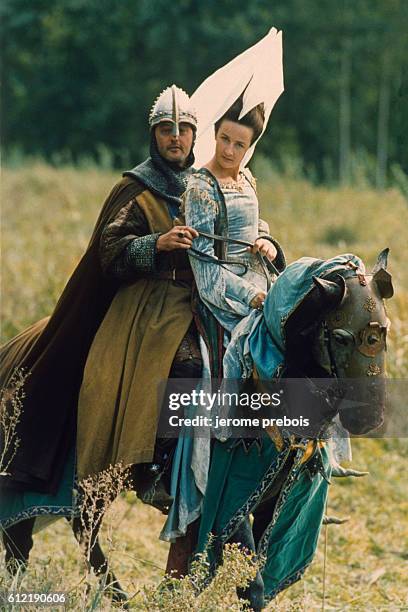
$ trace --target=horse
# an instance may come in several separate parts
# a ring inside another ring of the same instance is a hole
[[[284,361],[275,372],[280,383],[290,394],[293,378],[308,381],[317,411],[315,422],[317,429],[312,435],[299,429],[286,438],[274,427],[263,440],[217,440],[213,448],[211,465],[201,518],[198,552],[207,552],[213,573],[221,562],[224,544],[234,542],[253,553],[260,565],[255,578],[246,588],[238,592],[240,597],[249,601],[252,611],[262,610],[266,601],[274,598],[278,592],[300,578],[311,560],[324,516],[324,510],[330,476],[359,476],[363,473],[345,469],[335,463],[332,469],[328,461],[325,438],[335,417],[350,434],[362,435],[380,427],[384,418],[386,337],[389,323],[382,299],[393,296],[391,275],[386,271],[388,249],[384,249],[370,275],[346,256],[343,263],[319,277],[315,276],[304,297],[275,324],[270,322],[258,333],[273,335],[280,327],[284,341]],[[304,542],[310,541],[307,563],[296,559],[298,552],[295,545],[291,554],[289,533],[292,520],[299,532],[299,524]],[[288,557],[287,566],[294,565],[293,570],[279,576],[280,569],[274,567],[274,551]],[[353,401],[345,402],[344,389],[349,383]],[[248,482],[249,474],[255,479],[260,473],[256,486]],[[279,277],[274,286],[275,294],[282,295],[277,285]],[[271,316],[282,312],[271,306]],[[313,488],[313,493],[308,500],[307,493]],[[267,307],[271,291],[264,302]],[[294,511],[291,517],[291,498]]]
[[[388,321],[382,300],[393,296],[391,275],[386,271],[388,248],[379,255],[376,265],[370,274],[366,274],[353,263],[352,258],[323,277],[313,276],[313,286],[302,301],[284,322],[285,340],[284,366],[279,375],[282,379],[297,378],[328,378],[332,379],[363,378],[369,381],[383,381]],[[285,455],[277,476],[239,519],[226,539],[222,533],[217,536],[214,568],[221,562],[223,544],[227,541],[236,542],[257,554],[261,547],[265,548],[265,538],[277,505],[281,502],[282,491],[290,477],[296,457],[296,448],[301,440],[297,437],[285,449]],[[322,425],[326,426],[337,414],[343,426],[352,434],[363,434],[380,426],[383,418],[384,406],[383,385],[375,384],[375,396],[372,385],[368,384],[361,389],[365,395],[357,408],[342,410],[339,401],[326,404],[322,410]],[[82,517],[75,516],[71,522],[76,539],[83,544],[85,526],[88,533],[89,561],[93,569],[110,588],[110,595],[114,601],[124,602],[127,597],[109,566],[98,540],[98,534],[103,517],[103,511],[92,526],[83,511]],[[6,563],[11,573],[20,565],[26,566],[33,543],[32,536],[34,519],[28,519],[4,530],[3,539],[6,550]],[[258,570],[255,580],[239,595],[249,600],[253,610],[262,610],[264,603],[264,586],[261,571]],[[315,440],[313,452],[306,465],[319,471],[316,459],[320,449]],[[130,485],[137,493],[139,485],[137,473],[133,471]],[[336,466],[337,474],[344,476],[361,474]],[[212,467],[216,461],[217,452],[213,452]],[[221,442],[215,442],[215,449],[220,448]],[[254,518],[252,526],[249,517],[251,512]],[[208,483],[211,487],[211,470]]]

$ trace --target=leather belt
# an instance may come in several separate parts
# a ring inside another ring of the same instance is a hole
[[[139,276],[149,279],[163,280],[184,281],[193,281],[194,277],[191,269],[175,269],[171,270],[163,270],[165,271],[146,273]]]

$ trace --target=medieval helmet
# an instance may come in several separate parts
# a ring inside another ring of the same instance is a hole
[[[149,119],[149,125],[152,127],[163,121],[170,121],[173,125],[173,135],[179,135],[179,124],[183,122],[187,123],[195,129],[197,128],[197,117],[196,112],[192,106],[188,95],[185,91],[173,84],[162,92],[155,101],[150,112]]]

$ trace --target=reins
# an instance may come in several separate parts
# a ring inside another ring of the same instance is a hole
[[[242,266],[244,269],[243,275],[248,271],[248,266],[245,262],[228,259],[220,259],[212,255],[204,253],[192,247],[189,251],[190,254],[200,260],[210,263],[214,263],[225,268],[226,265]],[[258,251],[256,255],[267,281],[267,290],[270,290],[271,283],[270,274],[272,273],[278,276],[280,274],[276,267],[272,262],[268,260]],[[224,236],[201,231],[198,231],[198,234],[203,237],[216,241],[232,244],[236,244],[248,247],[253,248],[254,243],[238,239],[234,239]]]

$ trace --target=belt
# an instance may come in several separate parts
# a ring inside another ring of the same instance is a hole
[[[194,277],[191,269],[174,269],[172,270],[163,270],[165,271],[147,273],[140,275],[143,278],[159,280],[187,281],[193,281]]]

